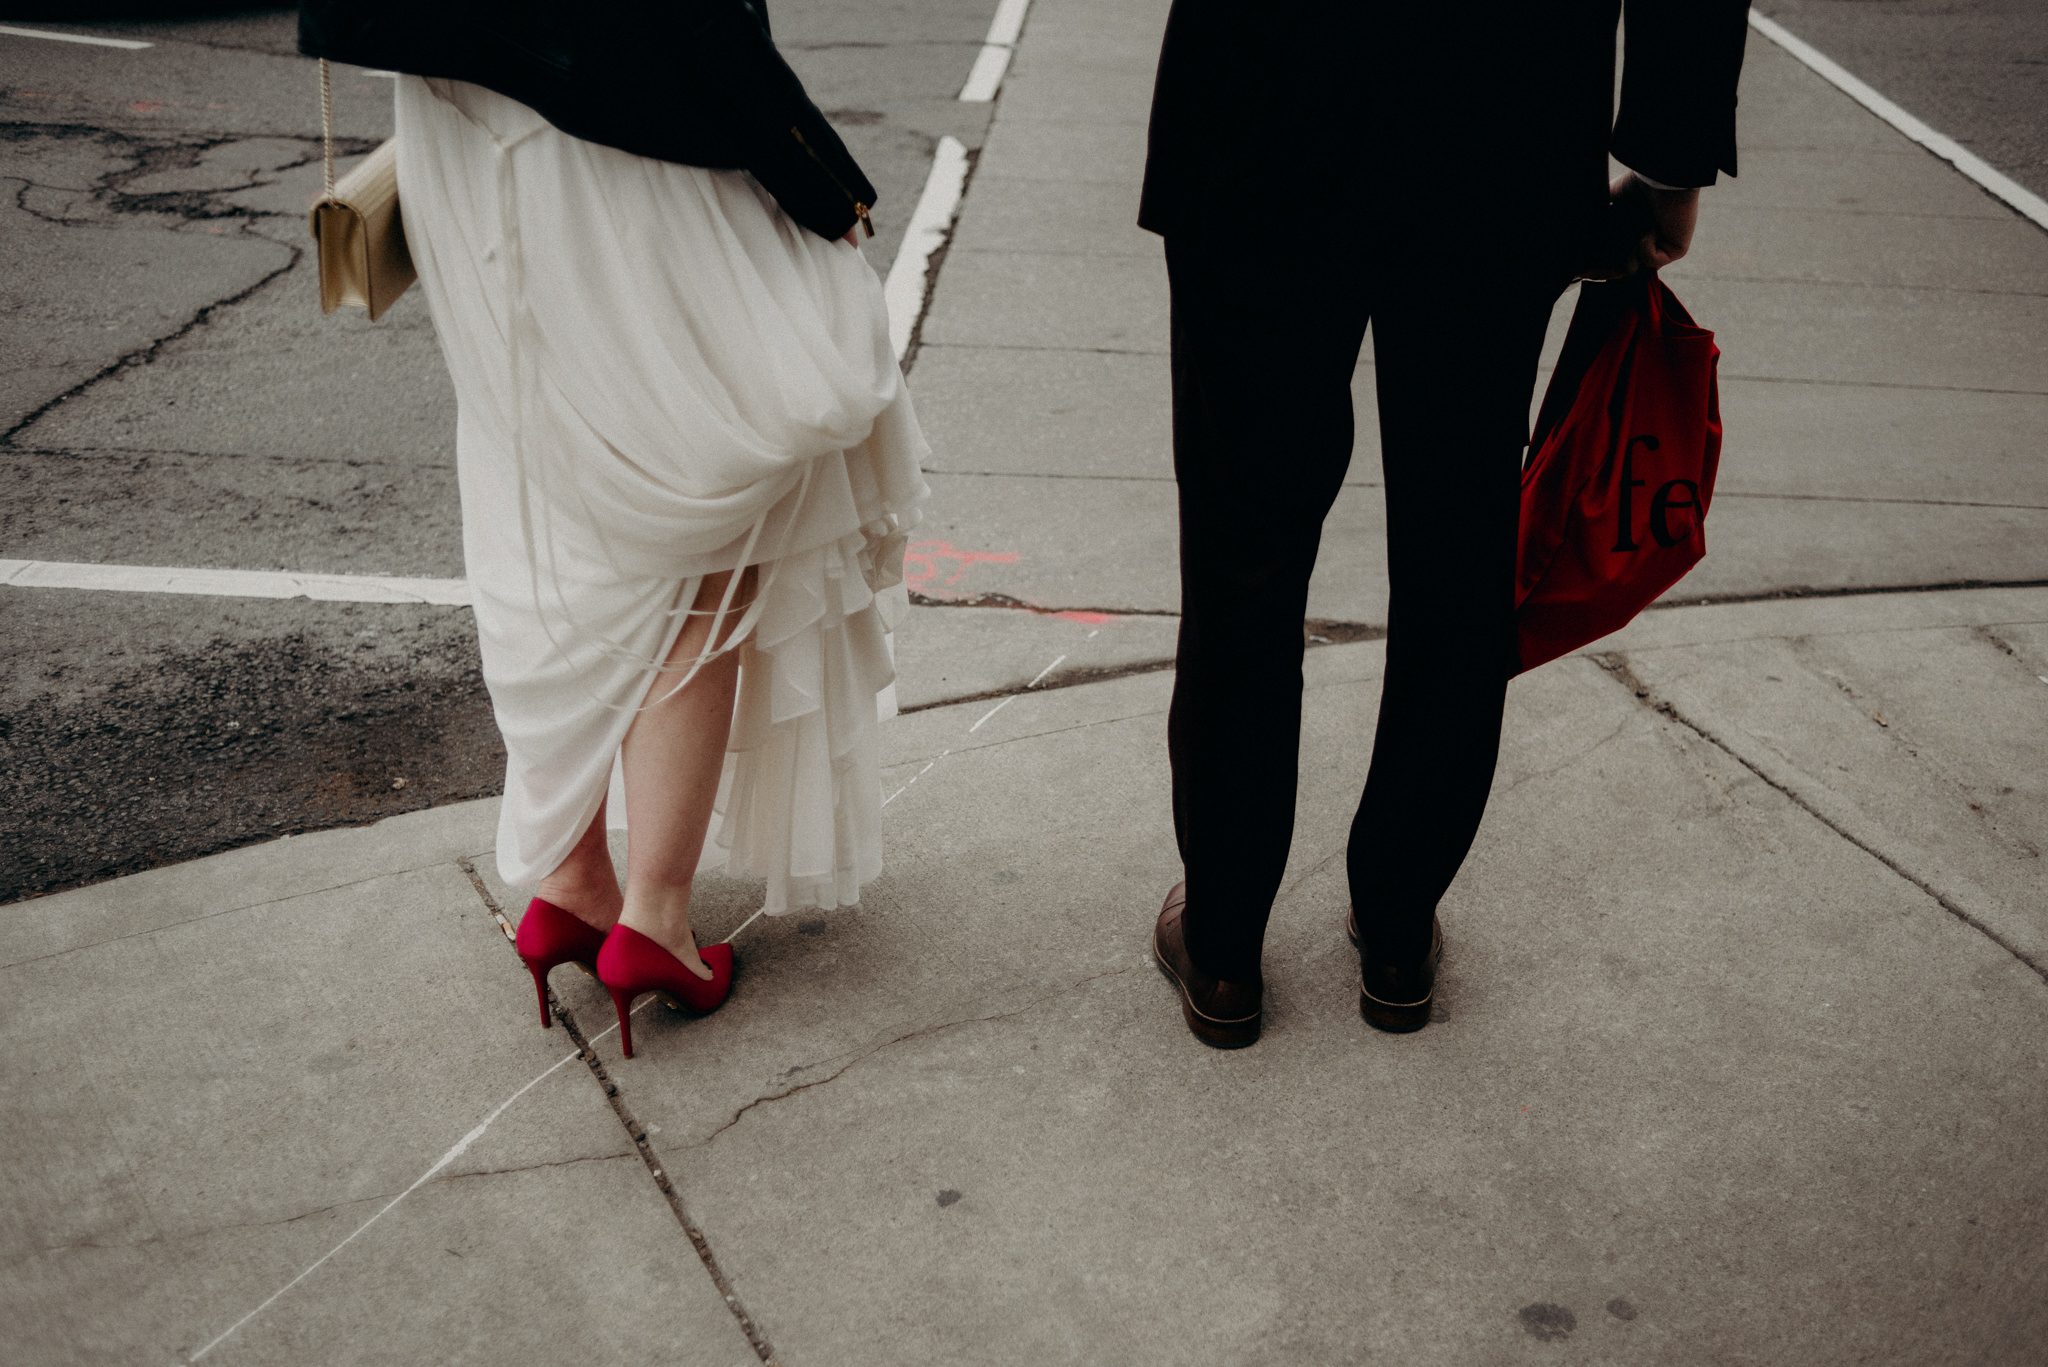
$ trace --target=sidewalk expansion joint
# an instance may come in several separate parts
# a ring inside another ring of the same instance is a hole
[[[1859,379],[1845,379],[1809,376],[1742,374],[1723,371],[1718,375],[1721,381],[1825,386],[1831,387],[2003,395],[2038,397],[2048,396],[2048,390]]]
[[[2010,580],[1965,579],[1915,584],[1820,587],[1797,586],[1755,591],[1663,598],[1649,605],[1649,611],[1810,599],[1826,599],[1923,593],[2017,589],[2034,589],[2048,587],[2048,579],[2035,578]]]
[[[899,706],[897,715],[909,715],[934,709],[1059,690],[1173,669],[1176,662],[1171,656],[1114,665],[1082,666],[1046,673],[1028,684],[1012,685]],[[1384,626],[1312,618],[1304,623],[1306,648],[1382,640],[1387,633]],[[999,603],[932,603],[928,606],[993,606],[1001,608],[1019,607],[1037,613],[1053,612],[1010,601]],[[1160,612],[1144,614],[1165,617],[1178,615]]]
[[[1057,616],[1068,613],[1083,613],[1119,617],[1146,617],[1179,618],[1178,610],[1130,607],[1075,606],[1048,606],[1037,604],[1000,592],[984,592],[968,597],[932,597],[912,590],[908,596],[912,606],[932,608],[989,609],[1022,611],[1041,616]]]
[[[1931,899],[1948,914],[1985,937],[2048,984],[2048,965],[2039,961],[1895,857],[1846,829],[1792,786],[1772,775],[1703,725],[1685,716],[1670,701],[1659,698],[1634,672],[1624,652],[1614,651],[1591,654],[1591,659],[1632,693],[1641,705],[1689,731],[1734,761],[1846,842],[1859,849]]]
[[[774,1350],[745,1307],[663,1163],[648,1141],[646,1129],[628,1107],[619,1088],[574,1018],[550,987],[547,991],[551,1013],[575,1045],[579,1055],[599,1085],[608,1104],[635,1146],[635,1150],[667,1203],[720,1296],[762,1363],[775,1367]],[[516,930],[479,876],[473,861],[465,857],[456,861],[509,942],[516,943]]]
[[[827,1075],[754,1098],[738,1108],[728,1120],[688,1147],[707,1147],[755,1108],[785,1099],[836,1080],[861,1063],[877,1054],[909,1041],[960,1027],[1003,1020],[1024,1014],[1101,978],[1117,976],[1132,971],[1129,967],[1104,970],[1081,978],[1009,1010],[981,1016],[959,1018],[917,1028],[846,1055],[834,1056],[813,1064],[800,1064],[785,1071],[784,1076],[831,1064],[840,1057],[846,1060]]]
[[[897,714],[905,716],[925,711],[1028,694],[1039,694],[1173,669],[1175,661],[1169,657],[1111,666],[1081,667],[1050,673],[1033,684],[1009,686],[900,706]]]

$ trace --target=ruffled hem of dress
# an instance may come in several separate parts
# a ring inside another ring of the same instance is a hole
[[[908,533],[920,516],[913,506],[871,522],[835,542],[791,555],[779,563],[754,630],[740,648],[741,679],[731,739],[704,868],[721,868],[731,877],[765,879],[764,911],[770,914],[853,905],[882,868],[878,725],[892,712],[890,687],[895,679],[892,633],[909,608],[901,567]]]

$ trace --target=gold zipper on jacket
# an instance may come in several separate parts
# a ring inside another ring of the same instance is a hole
[[[868,205],[856,198],[843,182],[811,145],[798,128],[793,126],[790,131],[807,153],[851,202],[858,221],[864,229],[867,237],[872,238],[875,234]]]

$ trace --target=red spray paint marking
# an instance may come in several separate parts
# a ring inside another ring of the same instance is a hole
[[[951,596],[942,591],[959,582],[973,565],[980,563],[1015,563],[1020,559],[1017,552],[979,552],[958,550],[945,541],[929,540],[911,544],[906,551],[904,566],[905,583],[912,591],[939,597]],[[949,577],[940,578],[943,569],[951,569]]]
[[[1123,620],[1113,615],[1099,612],[1080,610],[1070,610],[1048,614],[1058,618],[1092,626],[1099,626]]]

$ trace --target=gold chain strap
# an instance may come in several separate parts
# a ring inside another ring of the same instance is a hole
[[[320,87],[320,103],[324,149],[324,197],[330,201],[335,196],[334,141],[332,118],[331,76],[329,60],[322,57],[319,61]]]

